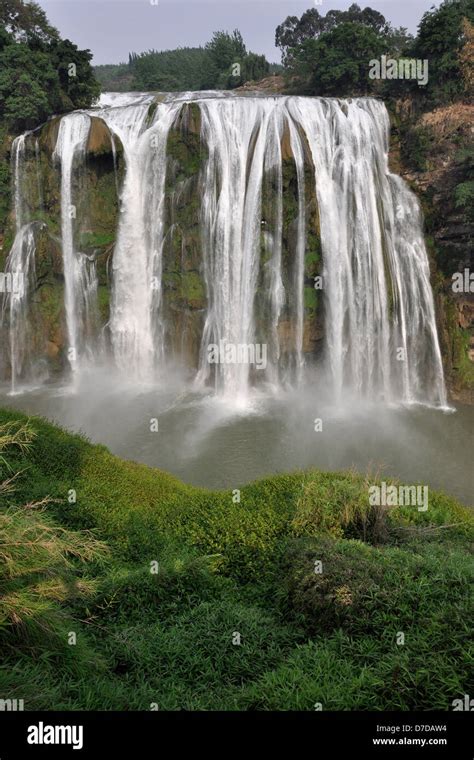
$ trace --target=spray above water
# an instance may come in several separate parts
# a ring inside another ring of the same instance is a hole
[[[197,179],[201,252],[200,256],[206,299],[195,384],[202,387],[211,386],[224,398],[251,398],[254,384],[282,387],[299,385],[310,356],[305,340],[308,316],[305,310],[305,259],[309,244],[309,195],[316,197],[318,226],[322,250],[322,289],[319,293],[324,317],[324,352],[313,370],[324,376],[336,399],[342,400],[346,392],[369,399],[443,406],[447,402],[419,204],[404,182],[388,170],[389,120],[383,103],[369,99],[348,100],[293,97],[238,97],[220,93],[187,93],[156,100],[149,94],[104,96],[99,108],[62,117],[55,152],[61,171],[61,225],[68,343],[74,355],[95,361],[94,338],[88,316],[97,298],[96,266],[76,249],[74,220],[67,211],[74,205],[75,184],[84,163],[91,116],[100,117],[123,147],[125,173],[120,193],[120,212],[113,256],[108,334],[112,359],[122,375],[152,382],[168,363],[166,293],[163,287],[163,256],[168,224],[167,213],[170,129],[176,129],[183,110],[191,101],[199,113],[203,158]],[[209,364],[208,347],[225,343],[237,347],[266,344],[268,360],[261,373],[246,362]],[[289,233],[285,205],[285,171],[290,161],[295,173],[293,221]],[[24,266],[34,267],[34,255],[26,243],[22,245]],[[15,199],[17,226],[22,216],[21,191]],[[16,322],[28,323],[28,309],[22,307]],[[17,331],[11,342],[12,358],[21,342]]]

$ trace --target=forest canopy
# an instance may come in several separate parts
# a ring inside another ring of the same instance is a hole
[[[269,75],[276,67],[269,64],[265,57],[248,51],[241,34],[237,29],[231,33],[224,31],[215,31],[211,40],[205,46],[162,51],[151,50],[140,54],[130,52],[128,63],[95,67],[95,73],[104,90],[151,90],[174,91],[218,89],[233,89],[251,80],[259,80]]]
[[[444,0],[438,8],[433,7],[422,16],[415,39],[404,27],[393,28],[381,13],[368,7],[362,9],[355,3],[346,11],[330,10],[323,16],[316,8],[309,9],[301,17],[289,16],[276,28],[275,45],[280,48],[285,72],[293,90],[310,95],[379,95],[383,96],[416,95],[425,97],[434,103],[447,101],[463,95],[472,85],[472,59],[467,63],[466,48],[470,43],[470,30],[474,20],[474,0]],[[429,73],[427,87],[422,87],[413,79],[386,82],[368,77],[370,61],[383,55],[397,59],[419,59],[428,61]]]

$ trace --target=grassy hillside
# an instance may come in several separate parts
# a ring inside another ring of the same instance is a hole
[[[35,418],[0,410],[1,499],[0,522],[0,639],[5,667],[0,676],[1,696],[25,700],[25,709],[128,709],[132,710],[221,709],[331,710],[340,709],[451,709],[452,700],[470,692],[473,654],[468,635],[472,611],[469,591],[472,578],[472,514],[448,496],[431,492],[428,512],[406,507],[387,510],[368,506],[368,480],[350,473],[332,474],[313,472],[276,476],[241,488],[239,504],[231,492],[212,492],[187,486],[166,473],[116,458],[105,449]]]

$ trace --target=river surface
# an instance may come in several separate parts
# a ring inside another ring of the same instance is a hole
[[[83,432],[92,442],[105,444],[114,454],[171,472],[186,482],[215,489],[234,488],[267,475],[309,468],[333,471],[354,467],[357,471],[397,477],[403,482],[421,484],[446,491],[468,505],[473,503],[474,478],[472,465],[474,436],[474,406],[457,405],[449,412],[422,406],[392,406],[346,401],[344,405],[333,406],[312,383],[298,392],[254,392],[248,399],[221,398],[194,392],[178,377],[169,377],[162,387],[136,387],[117,384],[109,372],[94,374],[78,384],[74,392],[69,387],[49,386],[9,396],[6,388],[0,391],[0,405],[43,416],[69,430]]]

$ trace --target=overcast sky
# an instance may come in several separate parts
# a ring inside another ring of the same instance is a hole
[[[197,46],[205,44],[216,30],[240,30],[248,49],[265,54],[269,61],[280,62],[279,50],[274,45],[275,28],[289,15],[299,16],[308,8],[316,6],[321,15],[331,9],[346,9],[352,4],[351,0],[261,0],[37,0],[47,13],[50,22],[59,29],[62,36],[70,39],[80,47],[91,49],[94,55],[93,64],[117,63],[128,60],[128,52],[142,52],[151,48],[158,50],[175,48],[181,46]],[[359,0],[360,7],[369,6],[381,12],[395,26],[404,26],[414,34],[422,14],[437,2],[429,0]]]

